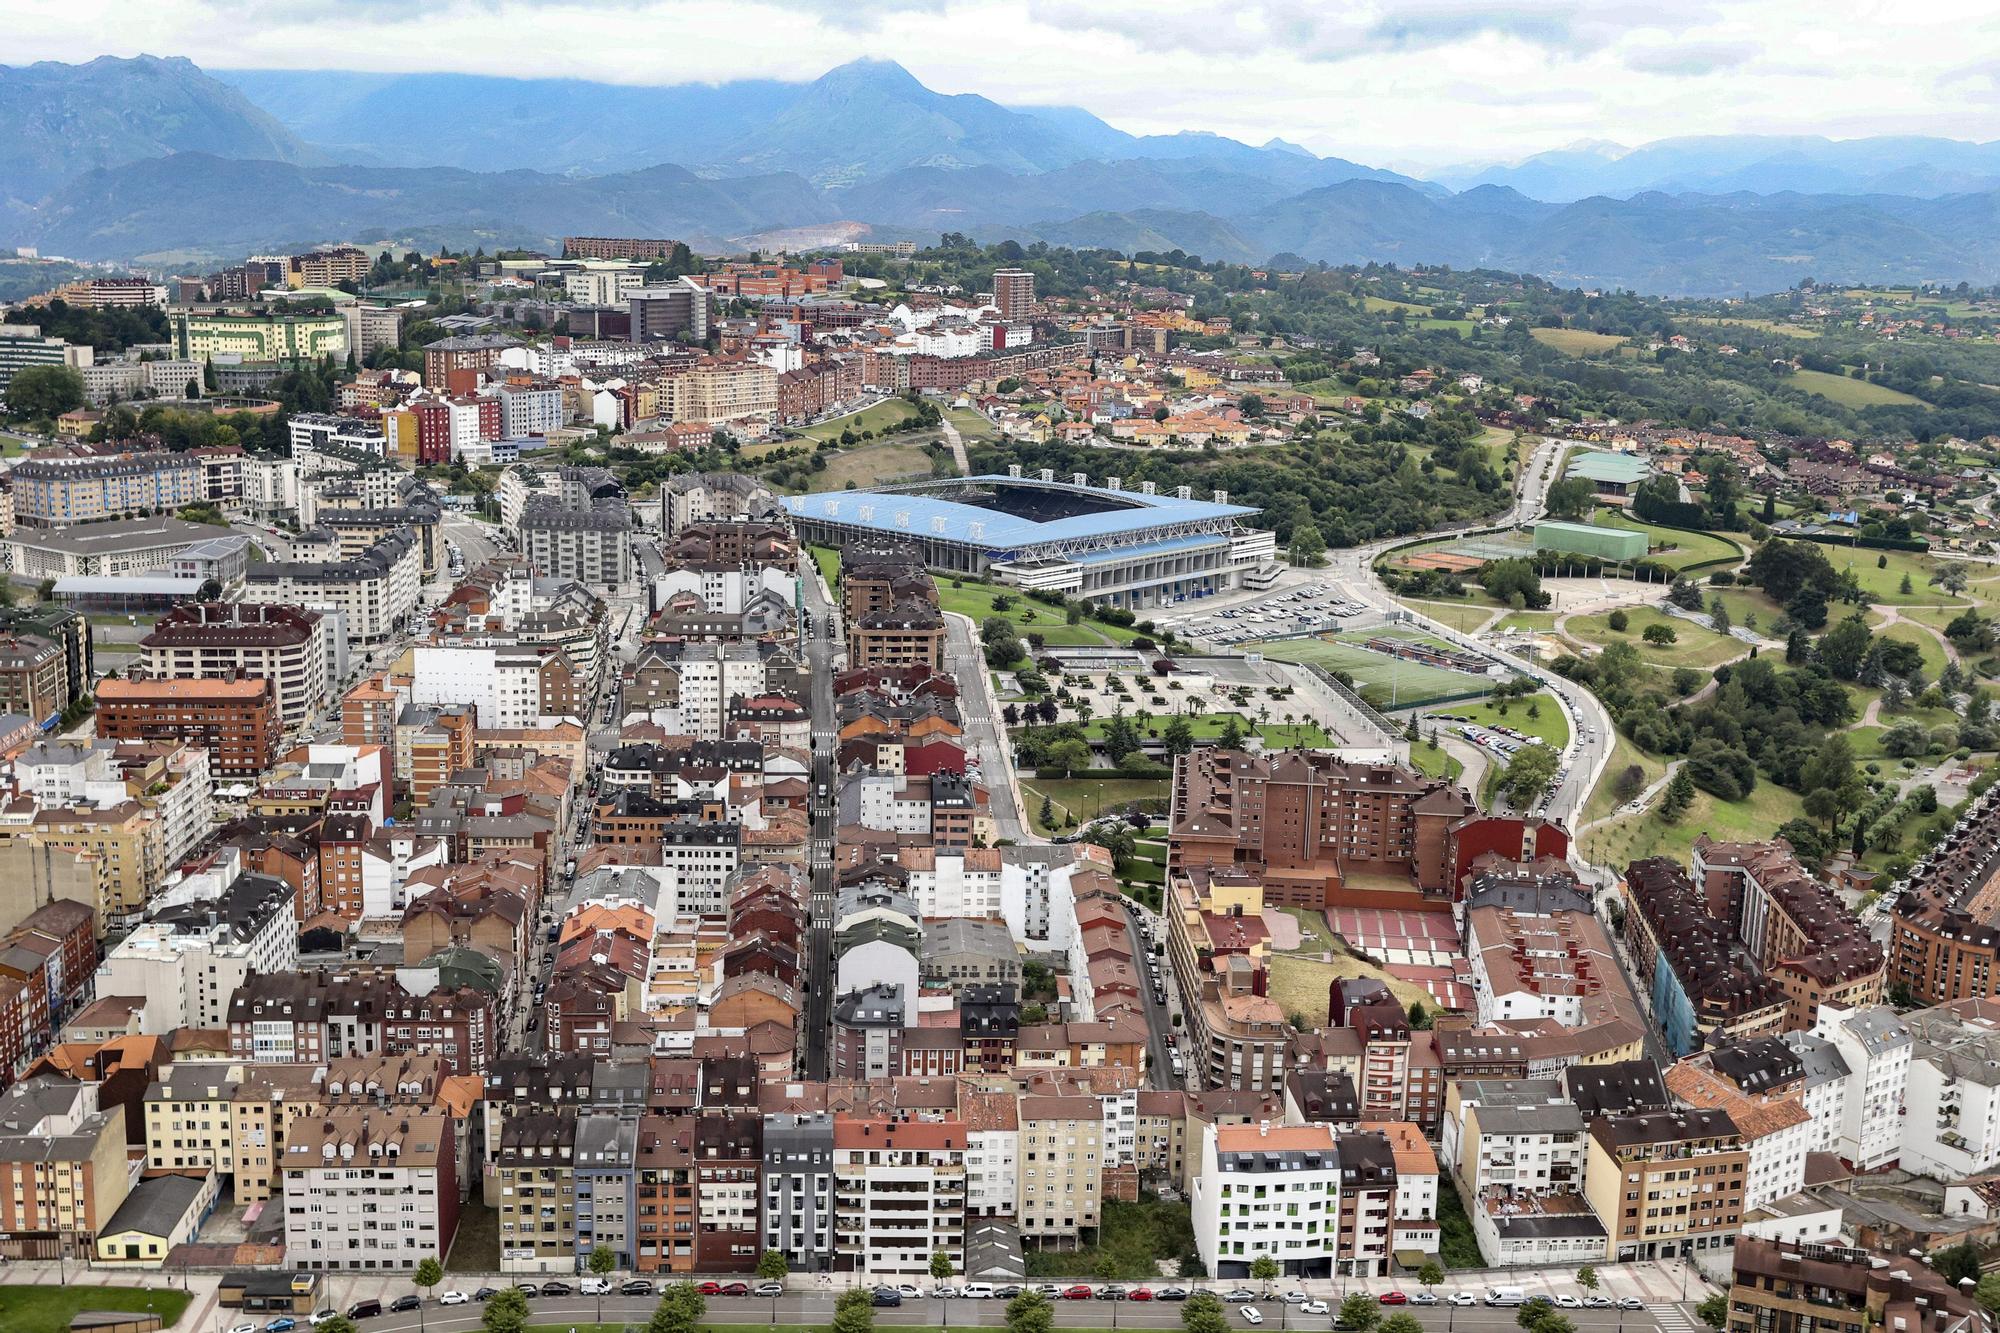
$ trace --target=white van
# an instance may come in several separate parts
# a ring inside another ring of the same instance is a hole
[[[612,1290],[612,1284],[606,1279],[597,1277],[583,1278],[579,1285],[580,1295],[599,1295],[610,1294]]]
[[[1522,1288],[1515,1287],[1493,1287],[1487,1292],[1484,1303],[1490,1307],[1510,1307],[1522,1305],[1527,1298]]]
[[[975,1282],[962,1285],[959,1293],[961,1297],[982,1299],[991,1298],[995,1292],[992,1283]]]

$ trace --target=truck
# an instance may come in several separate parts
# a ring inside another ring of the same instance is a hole
[[[1488,1290],[1483,1303],[1490,1307],[1510,1307],[1522,1305],[1527,1298],[1523,1288],[1508,1286],[1496,1286]]]

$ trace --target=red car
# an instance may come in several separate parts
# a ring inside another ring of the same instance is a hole
[[[1129,1294],[1129,1299],[1133,1301],[1150,1301],[1154,1299],[1154,1295],[1149,1288],[1142,1286],[1133,1289]]]
[[[1076,1284],[1065,1289],[1062,1294],[1064,1299],[1077,1300],[1087,1300],[1092,1299],[1094,1294],[1092,1288],[1087,1284]]]
[[[1408,1304],[1408,1296],[1400,1291],[1393,1290],[1382,1293],[1378,1298],[1378,1304],[1386,1306],[1399,1306]]]
[[[722,1285],[716,1281],[705,1281],[698,1286],[698,1293],[703,1296],[713,1296],[720,1295],[722,1291]]]
[[[747,1282],[730,1282],[722,1285],[719,1294],[725,1296],[747,1296],[750,1290]]]

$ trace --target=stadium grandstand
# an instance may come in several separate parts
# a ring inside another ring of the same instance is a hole
[[[939,479],[893,487],[787,497],[785,504],[805,540],[835,547],[860,538],[888,536],[922,547],[926,563],[936,571],[998,580],[1031,591],[1053,591],[1135,611],[1240,588],[1270,586],[1278,571],[1273,533],[1243,526],[1259,509],[1229,503],[1221,491],[1211,500],[1195,500],[1186,486],[1173,495],[1156,494],[1151,482],[1127,491],[1115,476],[1094,487],[1082,473],[1060,482],[1049,469],[1027,478],[1016,465],[1008,474]]]

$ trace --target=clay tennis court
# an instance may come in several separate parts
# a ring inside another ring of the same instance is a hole
[[[1452,572],[1467,572],[1480,567],[1487,562],[1477,558],[1440,551],[1417,553],[1404,558],[1399,563],[1406,568],[1423,569],[1436,569]]]

